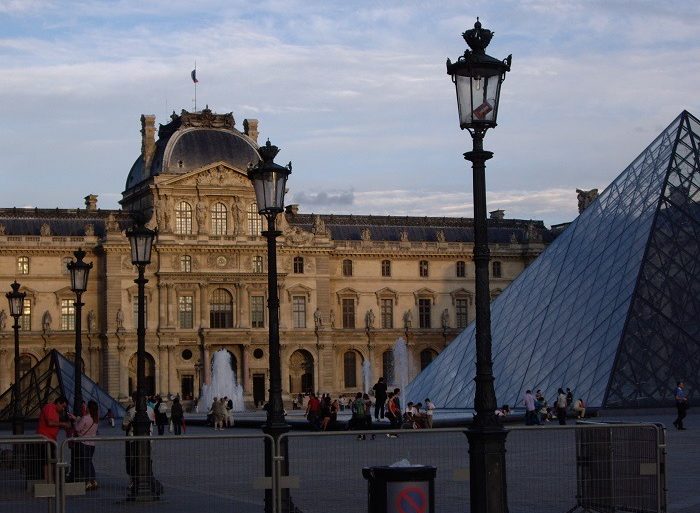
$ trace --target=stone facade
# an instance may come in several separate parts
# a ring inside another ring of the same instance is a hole
[[[142,116],[142,151],[128,177],[121,210],[97,210],[97,196],[87,195],[85,209],[0,209],[0,283],[21,282],[29,312],[20,335],[24,366],[31,365],[53,348],[71,356],[74,343],[74,310],[66,264],[79,246],[87,252],[85,261],[94,263],[87,292],[83,296],[83,357],[86,373],[116,397],[124,400],[135,385],[136,321],[136,276],[124,231],[131,223],[131,211],[145,213],[159,233],[146,274],[147,339],[149,386],[152,392],[182,395],[186,400],[198,397],[201,384],[210,381],[210,357],[217,349],[228,348],[247,401],[262,401],[269,386],[268,353],[266,240],[259,234],[263,224],[254,204],[255,196],[245,168],[257,155],[258,120],[245,120],[243,133],[236,130],[232,114],[220,115],[205,111],[172,116],[170,123],[161,126],[156,142],[153,116]],[[285,396],[309,390],[339,394],[362,390],[362,361],[369,360],[374,380],[387,372],[389,350],[400,336],[408,341],[411,377],[420,372],[474,317],[473,223],[471,219],[303,214],[292,204],[279,219],[278,260],[283,386]],[[545,247],[552,235],[540,221],[506,220],[501,213],[490,220],[492,296],[498,295]],[[6,323],[0,322],[0,391],[10,386],[13,366],[12,319],[5,314]]]

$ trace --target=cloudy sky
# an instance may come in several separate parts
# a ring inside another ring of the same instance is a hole
[[[447,216],[472,216],[471,173],[461,154],[472,146],[467,133],[459,130],[454,89],[444,69],[447,56],[456,59],[466,47],[460,33],[473,26],[476,16],[496,34],[487,52],[501,59],[512,52],[513,64],[503,88],[498,127],[486,135],[485,147],[496,154],[487,166],[488,210],[504,208],[507,217],[542,219],[548,224],[571,220],[576,214],[576,188],[604,188],[683,109],[700,114],[699,1],[648,0],[397,1],[193,0],[0,0],[0,179],[0,206],[82,207],[85,194],[97,193],[102,208],[117,208],[128,170],[140,151],[140,114],[151,113],[164,123],[172,110],[193,109],[194,90],[189,74],[197,60],[199,109],[207,103],[215,112],[232,112],[240,129],[244,118],[259,118],[261,135],[281,147],[280,162],[293,161],[288,203],[299,203],[302,212]]]

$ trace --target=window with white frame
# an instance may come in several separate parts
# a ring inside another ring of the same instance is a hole
[[[192,208],[190,204],[184,201],[178,203],[175,214],[175,234],[192,234]]]
[[[213,205],[211,212],[211,231],[212,235],[225,235],[227,232],[227,210],[226,206],[222,203],[217,203]]]
[[[306,296],[292,296],[292,312],[293,328],[306,328]]]

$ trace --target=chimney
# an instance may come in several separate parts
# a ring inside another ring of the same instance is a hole
[[[85,202],[85,207],[87,211],[96,211],[97,209],[97,200],[98,196],[93,194],[89,194],[84,198]]]
[[[244,119],[243,125],[245,134],[252,139],[257,143],[259,134],[258,129],[258,119]]]
[[[490,219],[495,220],[503,220],[505,215],[505,211],[498,209],[500,210],[496,210],[489,212],[490,216]]]
[[[141,120],[142,130],[141,128],[142,140],[142,156],[145,170],[150,170],[150,169],[155,151],[155,115],[142,115]]]

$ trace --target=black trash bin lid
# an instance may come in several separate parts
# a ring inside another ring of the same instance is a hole
[[[436,474],[436,467],[420,465],[421,466],[402,467],[382,466],[366,467],[362,469],[362,474],[365,479],[388,481],[417,481],[434,479]]]

